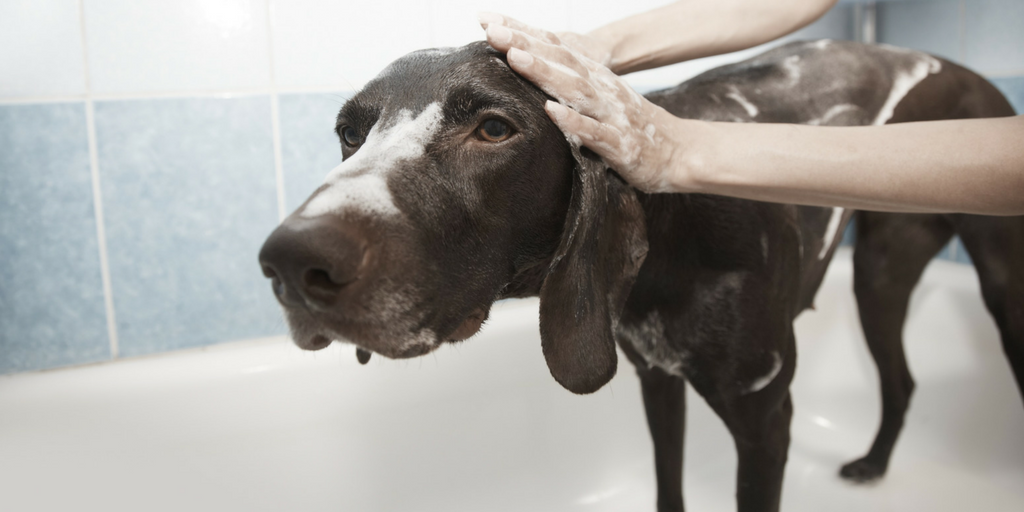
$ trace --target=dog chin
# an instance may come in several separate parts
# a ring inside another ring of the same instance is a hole
[[[489,314],[489,308],[480,307],[472,311],[451,334],[446,337],[447,341],[452,342],[456,342],[463,341],[478,333]]]
[[[302,349],[313,351],[324,349],[335,341],[353,345],[368,353],[375,353],[391,359],[402,359],[416,357],[433,352],[444,342],[451,343],[464,341],[478,333],[489,316],[489,306],[474,308],[458,325],[454,330],[444,336],[428,328],[415,329],[415,322],[396,322],[380,325],[330,325],[330,319],[319,318],[293,311],[287,311],[286,315],[294,343]],[[395,324],[410,325],[407,329]]]
[[[287,311],[286,316],[293,341],[300,349],[314,351],[323,349],[335,342],[353,345],[369,353],[375,353],[390,358],[408,358],[426,354],[436,349],[440,341],[435,333],[429,329],[396,329],[394,325],[332,325],[329,319],[315,318],[299,312]]]

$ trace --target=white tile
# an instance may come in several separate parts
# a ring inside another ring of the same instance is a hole
[[[8,97],[82,94],[85,89],[78,4],[77,0],[6,0],[0,3],[0,96]]]
[[[570,6],[570,30],[581,33],[585,33],[612,22],[623,19],[632,15],[642,13],[673,2],[670,0],[634,0],[630,1],[614,0],[569,0]]]
[[[556,32],[569,30],[570,26],[569,0],[525,0],[513,2],[497,0],[436,0],[432,2],[431,22],[433,46],[460,46],[475,41],[483,40],[485,36],[478,22],[477,13],[483,11],[497,12],[537,27]]]
[[[393,60],[409,52],[430,46],[428,17],[429,5],[425,2],[386,0],[361,3],[326,0],[271,0],[271,23],[273,36],[275,79],[280,87],[315,86],[346,90],[358,88],[375,76]]]
[[[97,93],[129,93],[167,91],[198,91],[268,87],[270,78],[267,8],[265,0],[184,0],[174,1],[142,0],[83,0],[89,63],[93,91]]]

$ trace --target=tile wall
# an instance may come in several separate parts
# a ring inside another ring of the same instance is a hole
[[[480,10],[498,11],[553,30],[587,31],[611,20],[663,4],[666,0],[459,0],[351,2],[340,0],[6,0],[0,3],[0,373],[35,370],[285,333],[284,323],[256,263],[257,249],[281,216],[297,207],[340,159],[332,118],[346,98],[397,56],[421,47],[459,45],[482,38],[474,16]],[[1024,109],[1024,35],[1017,29],[1024,18],[1024,4],[1018,0],[922,0],[879,5],[880,40],[939,53],[986,73]],[[669,86],[711,67],[760,51],[754,50],[630,75],[629,80],[639,91]],[[791,38],[852,38],[851,6],[840,4],[821,20]],[[947,251],[955,259],[965,255],[954,243]]]

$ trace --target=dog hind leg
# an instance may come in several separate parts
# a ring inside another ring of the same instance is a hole
[[[959,215],[954,217],[954,223],[974,263],[980,282],[984,301],[1000,332],[1004,351],[1024,400],[1024,217],[987,217]]]
[[[882,403],[882,417],[879,429],[868,454],[841,467],[840,474],[843,478],[857,482],[866,482],[882,477],[886,471],[892,451],[902,428],[914,385],[906,360],[903,345],[902,332],[910,296],[926,266],[952,236],[952,226],[941,216],[859,212],[857,219],[857,237],[854,256],[854,287],[862,327],[867,344],[879,373]]]

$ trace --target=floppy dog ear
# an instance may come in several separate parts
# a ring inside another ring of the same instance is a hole
[[[633,189],[605,167],[602,161],[590,151],[570,144],[576,163],[571,200],[560,243],[540,291],[540,328],[543,352],[551,374],[566,389],[579,394],[595,392],[615,375],[617,359],[613,332],[627,297],[647,252],[646,228],[642,209]]]

